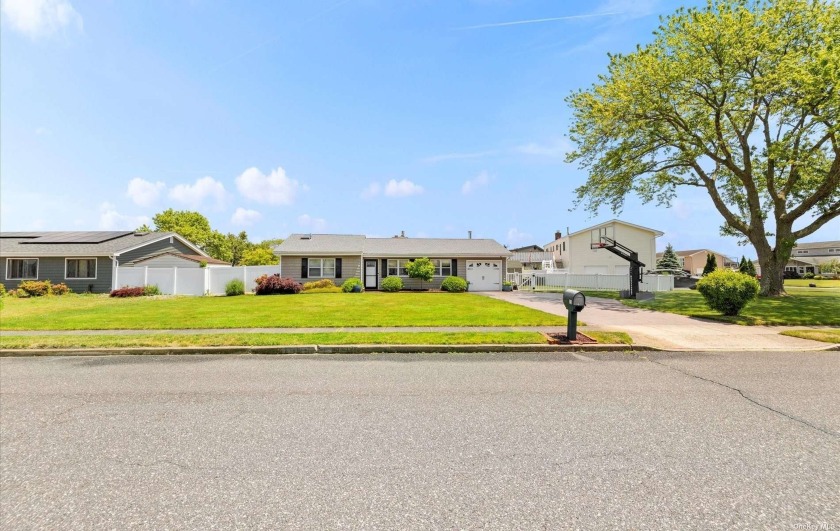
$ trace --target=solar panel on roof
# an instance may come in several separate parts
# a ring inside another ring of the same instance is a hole
[[[75,232],[60,232],[49,234],[44,236],[20,243],[31,244],[79,243],[80,244],[96,244],[101,243],[125,236],[133,233],[133,231],[77,231]]]
[[[21,232],[0,232],[0,238],[20,239],[23,238],[35,238],[39,237],[43,235],[43,233]]]

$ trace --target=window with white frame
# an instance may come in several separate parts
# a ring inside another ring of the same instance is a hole
[[[387,276],[408,276],[407,272],[405,267],[409,260],[397,259],[388,259],[387,264]]]
[[[96,258],[80,258],[78,259],[67,259],[65,277],[67,279],[96,279],[96,268],[97,262]]]
[[[308,258],[308,278],[335,278],[335,258]]]
[[[809,254],[809,251],[807,250],[797,250],[796,253],[799,254]]]
[[[7,259],[6,274],[6,280],[21,280],[38,279],[38,258],[10,258]]]
[[[432,262],[436,269],[435,276],[442,276],[444,277],[453,275],[452,267],[452,263],[451,259],[433,259]]]

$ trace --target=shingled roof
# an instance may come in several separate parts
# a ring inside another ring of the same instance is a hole
[[[44,232],[0,232],[0,257],[43,257],[106,256],[117,254],[144,244],[174,236],[200,253],[203,252],[175,232],[98,231],[48,231]]]
[[[368,238],[362,235],[310,234],[293,234],[274,249],[277,255],[362,255],[374,257],[472,257],[508,256],[512,253],[493,239],[478,239],[412,238],[404,237],[382,238]]]

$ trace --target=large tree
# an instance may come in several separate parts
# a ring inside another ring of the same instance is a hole
[[[811,234],[840,213],[840,93],[840,4],[829,0],[712,0],[703,8],[681,9],[663,20],[651,42],[626,55],[611,55],[608,70],[591,88],[573,93],[567,99],[574,113],[570,137],[577,147],[568,157],[590,173],[586,183],[577,189],[577,203],[595,213],[603,205],[620,212],[627,194],[636,193],[645,201],[669,205],[682,186],[704,189],[723,218],[722,233],[737,236],[755,247],[761,269],[761,294],[768,296],[784,295],[783,272],[796,241]]]

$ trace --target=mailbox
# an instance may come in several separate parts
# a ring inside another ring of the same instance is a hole
[[[584,294],[576,290],[566,289],[563,294],[563,301],[566,308],[571,312],[578,312],[582,311],[586,304]]]
[[[577,338],[577,313],[583,310],[586,304],[585,295],[579,291],[568,289],[563,292],[563,302],[568,311],[567,338],[570,341],[575,341]]]

